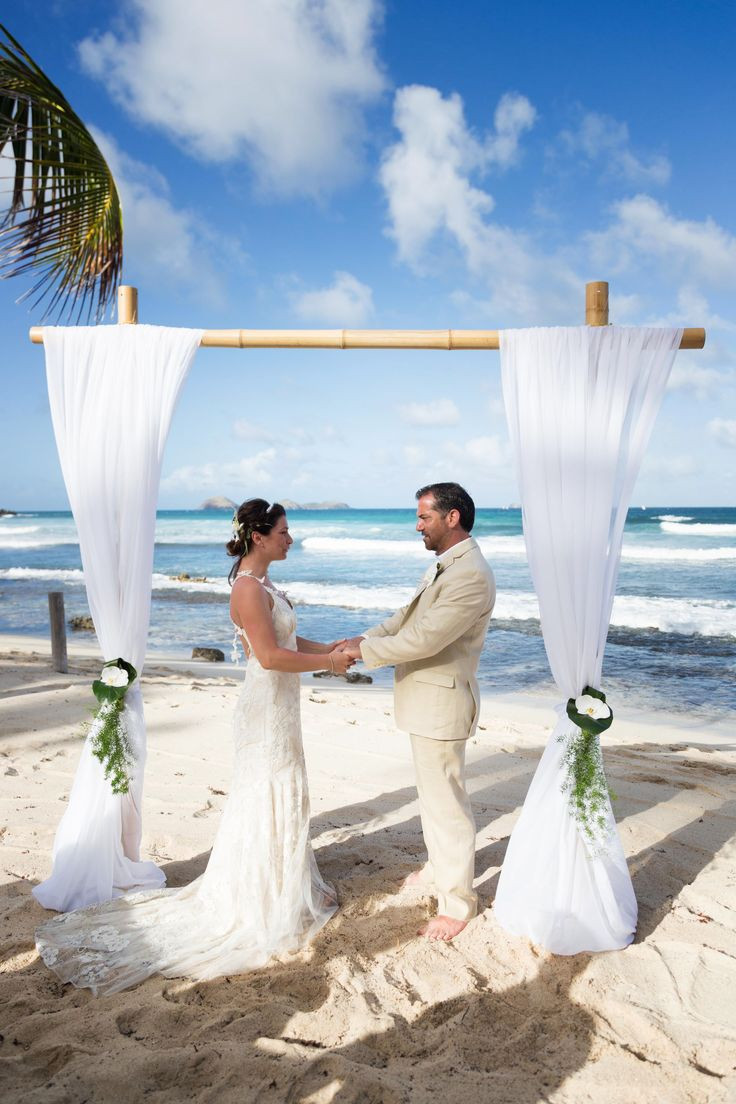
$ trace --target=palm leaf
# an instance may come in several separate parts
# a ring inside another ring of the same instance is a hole
[[[0,217],[0,279],[31,273],[37,280],[21,297],[36,296],[33,306],[46,299],[45,319],[52,313],[101,318],[114,296],[122,271],[123,236],[121,203],[111,171],[90,133],[57,87],[0,23],[0,180],[13,183],[3,191],[11,197]]]

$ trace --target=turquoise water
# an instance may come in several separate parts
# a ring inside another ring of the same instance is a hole
[[[640,706],[692,709],[709,716],[736,709],[736,585],[736,508],[658,508],[630,510],[604,668],[604,688]],[[293,511],[289,519],[295,541],[287,561],[273,566],[273,579],[284,586],[296,606],[302,635],[322,640],[352,634],[378,621],[409,598],[430,559],[414,529],[414,510]],[[149,648],[190,655],[193,645],[210,644],[229,650],[227,573],[231,564],[222,547],[230,535],[230,514],[222,512],[162,511],[158,514]],[[498,600],[479,673],[483,689],[505,692],[521,689],[548,690],[551,685],[523,543],[520,511],[511,509],[479,510],[474,533],[497,578]],[[63,589],[67,615],[88,613],[75,526],[69,513],[30,513],[0,520],[0,631],[48,635],[47,591]],[[178,582],[172,577],[184,572],[207,581]],[[391,672],[377,672],[375,681],[388,685]]]

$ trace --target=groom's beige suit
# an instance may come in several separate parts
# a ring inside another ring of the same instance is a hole
[[[438,914],[466,921],[477,913],[477,897],[472,888],[476,829],[464,783],[466,741],[475,731],[480,706],[476,671],[495,600],[494,576],[473,537],[466,538],[439,556],[425,575],[410,603],[379,625],[366,631],[359,647],[367,668],[395,665],[394,701],[397,727],[411,734],[423,832],[429,860],[422,873],[422,880],[435,885],[438,896]]]

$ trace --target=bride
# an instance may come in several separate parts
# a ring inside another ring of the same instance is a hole
[[[309,802],[301,735],[299,673],[325,669],[341,675],[354,662],[334,644],[320,644],[296,636],[296,618],[288,598],[268,578],[270,564],[285,559],[292,543],[284,507],[255,498],[240,505],[233,520],[234,537],[225,548],[234,559],[230,611],[234,629],[250,658],[234,718],[235,759],[232,786],[205,872],[184,888],[140,892],[54,918],[37,929],[36,944],[42,959],[63,981],[90,988],[96,995],[125,989],[156,973],[199,980],[261,967],[271,956],[303,947],[337,910],[335,893],[319,874],[309,838]]]

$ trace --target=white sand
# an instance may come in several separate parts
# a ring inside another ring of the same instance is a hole
[[[480,730],[469,749],[469,785],[478,825],[477,884],[485,911],[450,945],[431,945],[414,934],[431,909],[430,899],[398,886],[423,857],[408,740],[393,727],[390,692],[315,679],[303,683],[303,720],[313,808],[313,836],[321,869],[338,887],[343,908],[310,949],[255,973],[202,984],[153,978],[131,992],[100,999],[62,985],[40,962],[33,947],[33,929],[46,914],[30,895],[31,886],[48,874],[52,841],[79,754],[78,728],[93,700],[88,686],[99,665],[93,649],[74,648],[68,676],[51,672],[43,642],[0,638],[0,810],[2,931],[0,1081],[5,1102],[207,1101],[380,1104],[584,1102],[716,1102],[736,1099],[736,903],[733,727],[662,716],[655,723],[619,708],[605,750],[620,829],[641,909],[637,942],[623,952],[559,959],[503,932],[490,908],[507,839],[553,720],[551,708],[519,698],[484,699]],[[203,870],[229,783],[230,719],[240,677],[228,667],[168,661],[149,666],[143,679],[149,735],[143,852],[163,864],[171,885],[183,884]]]

